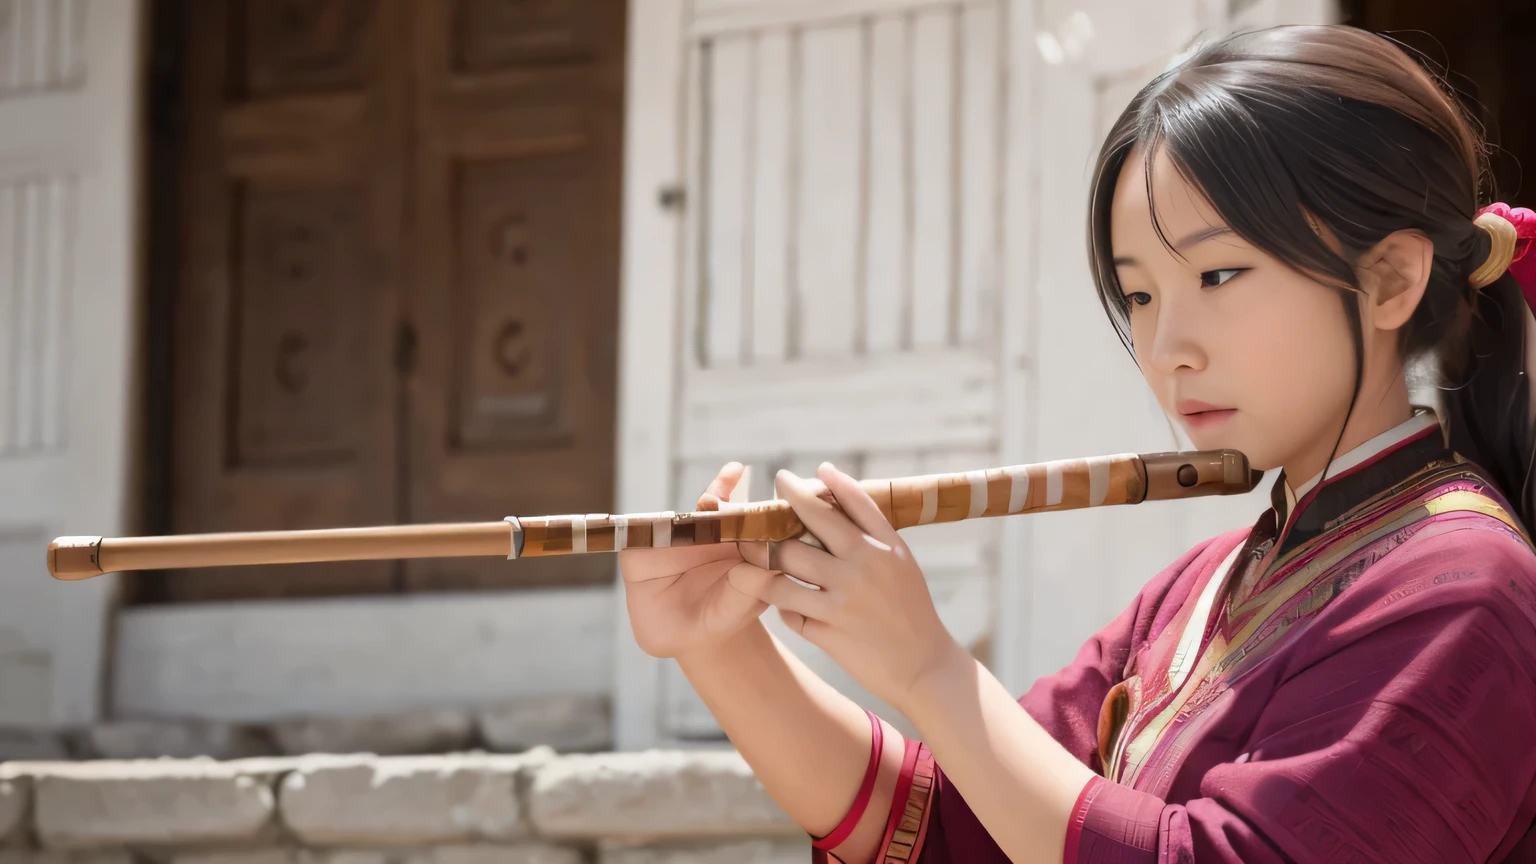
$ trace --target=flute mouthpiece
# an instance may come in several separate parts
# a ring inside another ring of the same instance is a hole
[[[1144,454],[1142,459],[1146,472],[1146,500],[1168,500],[1219,495],[1245,494],[1255,488],[1263,477],[1263,472],[1252,469],[1245,454],[1235,450],[1209,451]]]

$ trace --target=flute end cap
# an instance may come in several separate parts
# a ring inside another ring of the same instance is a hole
[[[104,574],[100,566],[99,551],[103,538],[99,536],[63,536],[55,539],[48,545],[47,564],[50,575],[59,581],[77,581]]]

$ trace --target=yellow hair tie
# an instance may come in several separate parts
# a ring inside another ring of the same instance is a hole
[[[1474,224],[1488,234],[1491,240],[1490,250],[1486,259],[1469,277],[1471,288],[1480,289],[1491,284],[1505,274],[1513,261],[1516,248],[1519,239],[1516,227],[1508,220],[1494,212],[1483,212],[1476,217]]]

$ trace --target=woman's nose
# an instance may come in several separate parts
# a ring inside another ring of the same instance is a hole
[[[1207,357],[1198,338],[1197,310],[1189,309],[1176,302],[1163,302],[1159,308],[1152,337],[1148,360],[1154,369],[1162,374],[1172,374],[1181,369],[1201,370],[1206,366]]]

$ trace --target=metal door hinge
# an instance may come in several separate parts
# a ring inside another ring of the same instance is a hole
[[[686,203],[686,195],[684,189],[678,184],[669,184],[661,187],[658,193],[658,202],[663,209],[671,211],[680,211]]]

